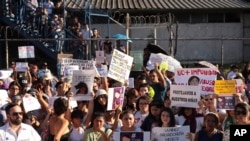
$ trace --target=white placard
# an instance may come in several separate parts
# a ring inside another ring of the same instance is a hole
[[[216,69],[208,68],[185,68],[181,69],[176,69],[175,72],[175,83],[178,85],[197,85],[201,87],[201,95],[215,94],[214,93],[214,87],[215,81],[217,78],[217,71]]]
[[[37,98],[36,98],[29,94],[25,94],[22,99],[23,106],[26,113],[28,113],[30,111],[41,109],[41,106]]]
[[[20,59],[25,58],[35,58],[34,47],[35,46],[19,46],[18,49],[18,54]]]
[[[116,141],[150,141],[150,132],[114,132],[113,135],[113,140]]]
[[[13,71],[7,70],[0,70],[0,79],[6,79],[11,76],[12,72]]]
[[[26,62],[16,62],[16,71],[19,72],[26,72],[28,67],[28,63]]]
[[[7,102],[8,98],[8,94],[6,90],[0,90],[0,96],[1,94],[0,99],[0,108],[5,105],[8,104],[8,100]]]
[[[76,101],[83,100],[90,100],[94,97],[91,94],[93,87],[94,77],[96,73],[95,69],[91,69],[93,70],[74,70],[73,72],[72,85],[71,90],[74,94],[75,95],[71,98],[74,100],[78,100]],[[85,93],[81,93],[77,88],[76,90],[76,86],[80,84],[83,85],[87,85],[86,91]]]
[[[172,141],[188,141],[190,140],[186,138],[187,133],[191,132],[190,131],[190,127],[188,126],[182,126],[178,127],[155,127],[152,129],[151,136],[151,140],[163,141],[167,140]]]
[[[98,63],[104,63],[105,60],[104,51],[96,51],[96,57],[95,61]]]
[[[115,49],[114,50],[112,57],[111,62],[109,69],[108,76],[109,77],[122,83],[125,83],[126,80],[128,80],[129,76],[133,61],[133,57],[130,56],[126,54]]]
[[[171,85],[170,88],[170,94],[171,106],[183,107],[198,108],[198,103],[200,100],[200,94],[201,88],[200,86],[196,86],[180,85]]]
[[[108,70],[107,65],[105,65],[99,64],[101,65],[96,65],[96,70],[99,76],[102,77],[107,77],[108,75]]]

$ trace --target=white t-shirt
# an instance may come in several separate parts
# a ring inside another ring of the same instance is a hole
[[[135,116],[134,114],[135,118],[135,125],[138,127],[140,127],[143,122],[148,115],[148,113],[144,114],[140,114],[142,113],[139,111],[135,112]]]
[[[80,126],[77,130],[75,127],[72,127],[72,130],[70,134],[69,140],[72,141],[82,141],[83,139],[84,133],[84,129],[81,127]]]
[[[197,132],[202,129],[203,125],[203,123],[204,117],[198,117],[194,118],[196,119],[196,132]],[[186,120],[184,116],[181,115],[181,116],[176,115],[175,117],[176,121],[176,124],[182,126]]]

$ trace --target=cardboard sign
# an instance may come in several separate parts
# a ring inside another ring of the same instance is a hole
[[[108,103],[107,110],[114,110],[118,107],[122,105],[123,105],[124,95],[125,91],[125,87],[117,87],[113,88],[109,88],[108,93]]]
[[[236,92],[236,81],[234,80],[216,80],[215,83],[214,90],[215,94],[235,94]]]

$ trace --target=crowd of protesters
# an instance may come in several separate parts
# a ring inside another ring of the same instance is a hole
[[[236,101],[236,105],[234,109],[221,111],[216,108],[216,104],[217,94],[204,95],[198,103],[199,107],[195,108],[171,106],[170,91],[170,85],[175,85],[175,75],[174,71],[170,69],[163,71],[159,71],[159,66],[156,62],[154,70],[148,70],[142,66],[142,73],[135,77],[134,88],[128,87],[126,83],[124,84],[107,77],[101,77],[95,76],[93,84],[92,94],[93,100],[85,100],[77,101],[77,106],[72,108],[69,103],[73,93],[71,90],[71,83],[67,82],[63,77],[59,79],[51,72],[46,62],[39,66],[36,64],[29,64],[27,71],[22,73],[17,72],[14,61],[11,65],[13,72],[8,79],[0,81],[1,89],[7,91],[8,95],[7,104],[1,106],[1,114],[0,140],[32,140],[37,141],[41,140],[46,141],[99,141],[120,140],[114,138],[113,133],[130,131],[131,132],[151,132],[154,127],[175,127],[189,125],[190,131],[185,137],[191,141],[203,141],[207,140],[218,141],[228,141],[229,137],[230,125],[239,125],[250,124],[249,102],[250,96],[248,91],[245,85],[241,88],[243,92],[234,94]],[[231,65],[230,70],[226,73],[222,70],[218,79],[232,80],[235,79],[242,79],[246,85],[249,81],[250,69],[249,65],[245,65],[241,73],[238,65]],[[118,106],[115,110],[107,110],[108,96],[108,89],[113,87],[124,86],[126,89],[123,105]],[[30,95],[37,99],[41,105],[41,109],[28,112],[25,112],[24,108],[22,98]],[[76,87],[81,91],[86,91],[86,86],[80,83]],[[50,98],[57,97],[52,104]],[[151,135],[151,140],[154,140],[154,135]],[[104,50],[109,50],[108,46]]]

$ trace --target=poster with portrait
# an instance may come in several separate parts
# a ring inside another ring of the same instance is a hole
[[[198,103],[200,100],[200,95],[201,87],[197,86],[181,85],[171,85],[170,88],[170,94],[171,106],[183,107],[198,108]]]
[[[216,104],[216,108],[218,109],[233,110],[236,104],[236,102],[235,98],[232,94],[230,95],[225,95],[227,96],[223,95],[219,95],[216,100],[217,100]]]
[[[107,110],[114,110],[120,106],[124,105],[123,104],[125,89],[125,87],[115,87],[113,88],[109,88],[108,93],[108,103]]]
[[[107,77],[108,73],[108,69],[107,65],[98,64],[100,65],[96,65],[96,67],[95,67],[97,72],[100,77]]]
[[[96,58],[95,59],[96,63],[104,63],[105,61],[104,51],[96,51]]]
[[[94,77],[96,73],[95,69],[91,69],[93,70],[74,70],[73,73],[72,84],[71,91],[72,91],[74,95],[71,99],[73,100],[80,101],[86,100],[90,100],[94,97],[91,94],[93,86],[94,78]]]
[[[20,59],[29,58],[35,58],[34,47],[35,46],[19,46],[18,49],[18,54]]]
[[[151,140],[163,141],[167,140],[172,141],[188,141],[190,140],[186,138],[187,133],[191,132],[190,131],[190,127],[188,126],[181,126],[177,127],[155,127],[152,129],[151,136]]]
[[[130,72],[132,65],[133,61],[133,57],[130,56],[122,52],[115,49],[114,50],[113,55],[111,61],[111,62],[108,73],[108,77],[109,77],[122,83],[125,83],[125,81],[128,81]]]
[[[77,65],[66,65],[64,69],[64,74],[65,78],[69,81],[66,81],[70,83],[72,82],[73,72],[75,70],[79,70],[79,66]]]
[[[214,85],[215,81],[217,78],[217,69],[209,68],[184,68],[180,69],[175,69],[175,81],[177,85],[185,85],[200,86],[201,88],[201,95],[206,95],[215,93],[214,92]]]
[[[116,141],[150,141],[150,132],[114,132],[113,135],[113,139]]]

